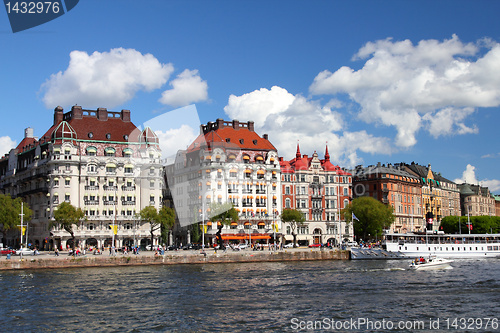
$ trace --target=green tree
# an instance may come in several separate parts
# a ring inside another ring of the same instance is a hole
[[[154,243],[154,233],[158,230],[160,230],[163,237],[161,237],[165,244],[166,240],[162,238],[167,237],[169,231],[173,226],[175,222],[175,212],[172,208],[162,207],[158,213],[157,209],[153,206],[147,206],[139,212],[139,215],[142,220],[149,222],[150,226],[151,244],[152,246]]]
[[[209,215],[210,221],[214,222],[219,221],[224,225],[230,225],[231,222],[238,222],[239,218],[238,211],[233,207],[232,203],[227,202],[225,203],[212,203],[209,208],[210,208]]]
[[[352,222],[352,213],[358,218],[354,222],[354,232],[357,238],[368,241],[370,237],[381,237],[382,235],[383,229],[389,228],[394,221],[394,218],[392,206],[386,205],[371,197],[360,197],[355,199],[346,207],[342,211],[346,221],[348,222]]]
[[[288,223],[291,229],[293,237],[293,246],[294,248],[298,245],[296,243],[297,233],[296,231],[298,226],[303,226],[305,221],[305,219],[304,215],[301,211],[294,209],[284,209],[281,215],[281,220],[284,222]]]
[[[469,219],[472,227],[471,233],[480,234],[492,233],[496,233],[500,232],[500,217],[494,216],[471,216],[470,219],[466,216],[447,216],[442,219],[440,224],[440,228],[446,233],[469,233],[468,227],[467,222],[468,224]]]
[[[0,231],[4,232],[19,227],[21,220],[21,209],[22,199],[20,198],[13,199],[8,195],[0,194]],[[23,205],[23,218],[24,224],[31,219],[32,215],[32,211],[28,205],[25,202]]]
[[[76,246],[75,237],[73,229],[73,225],[77,225],[81,221],[85,219],[85,214],[81,208],[77,208],[67,202],[62,202],[57,208],[54,213],[54,218],[55,222],[50,222],[49,227],[49,231],[54,225],[54,223],[58,223],[62,228],[70,234],[73,245],[72,247],[74,252]]]

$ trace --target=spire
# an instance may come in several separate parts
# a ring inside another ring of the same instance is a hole
[[[330,160],[330,157],[328,149],[328,145],[326,144],[325,156],[325,160],[328,161]]]
[[[297,148],[296,157],[297,159],[301,157],[301,154],[299,146],[299,142],[297,142]]]

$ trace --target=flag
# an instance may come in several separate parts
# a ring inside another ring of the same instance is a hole
[[[201,225],[200,223],[200,229],[204,231],[206,234],[207,232],[208,225],[206,224]]]
[[[277,234],[278,232],[278,224],[276,223],[274,223],[274,229]]]
[[[359,221],[359,219],[355,216],[353,212],[352,213],[352,221],[356,220]]]
[[[26,226],[23,226],[22,229],[22,235],[25,235],[26,231]]]
[[[118,227],[117,225],[111,225],[110,227],[113,231],[114,234],[117,235],[117,231]]]

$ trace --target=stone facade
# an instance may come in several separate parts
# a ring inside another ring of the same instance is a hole
[[[311,157],[307,155],[301,155],[299,145],[297,145],[296,157],[288,162],[280,157],[282,189],[282,200],[283,210],[288,208],[300,210],[304,215],[306,220],[304,224],[296,227],[285,224],[285,240],[293,243],[293,233],[297,232],[297,241],[299,245],[323,244],[330,243],[335,245],[353,240],[353,230],[352,223],[347,223],[339,212],[351,202],[352,196],[352,179],[350,173],[331,163],[327,146],[324,157],[321,161],[315,151]]]
[[[147,206],[152,205],[159,209],[162,201],[163,176],[158,138],[148,127],[142,132],[130,121],[130,111],[110,112],[103,108],[95,110],[83,110],[80,106],[75,106],[65,114],[60,106],[55,109],[53,126],[39,139],[34,137],[31,129],[27,130],[21,143],[0,161],[0,191],[13,197],[22,197],[29,205],[34,213],[28,228],[28,242],[39,248],[48,249],[56,246],[64,248],[69,245],[70,235],[56,225],[49,230],[49,224],[54,221],[54,213],[60,203],[65,201],[85,211],[86,219],[73,228],[79,246],[109,246],[114,238],[116,247],[127,245],[146,245],[150,241],[149,224],[136,218],[139,211]],[[6,245],[19,246],[19,232],[7,236]],[[116,236],[113,236],[111,225],[117,225]],[[156,231],[154,243],[158,241],[159,231]]]
[[[174,166],[166,166],[168,183],[170,187],[180,226],[184,228],[194,224],[200,224],[205,234],[204,244],[215,243],[215,235],[217,231],[217,224],[209,221],[211,205],[229,203],[239,212],[239,221],[223,227],[221,233],[224,240],[233,243],[266,243],[275,239],[280,242],[281,227],[279,216],[281,210],[280,172],[277,150],[269,141],[267,135],[259,136],[254,130],[254,122],[225,121],[218,119],[200,127],[200,135],[186,150],[178,152]],[[186,243],[192,241],[189,235],[186,239]],[[177,230],[176,238],[179,239],[178,233],[182,230]]]
[[[359,166],[352,170],[353,178],[354,197],[370,196],[380,201],[385,204],[392,206],[395,218],[395,222],[391,225],[390,231],[403,233],[407,232],[422,231],[426,228],[423,217],[422,186],[418,177],[402,169],[400,165],[383,165],[379,162],[376,166],[372,165],[367,167]]]
[[[462,208],[462,212],[464,216],[468,215],[473,216],[496,216],[496,201],[494,197],[490,192],[488,188],[477,185],[464,183],[459,185],[460,191],[460,196]]]

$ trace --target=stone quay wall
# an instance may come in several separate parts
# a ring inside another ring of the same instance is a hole
[[[331,250],[315,250],[304,250],[300,251],[288,250],[272,252],[264,251],[218,252],[209,251],[204,254],[197,251],[189,251],[189,253],[183,253],[180,251],[173,253],[166,252],[165,255],[155,255],[150,252],[137,255],[128,255],[118,254],[115,256],[110,256],[106,254],[100,255],[87,255],[76,257],[61,254],[58,258],[53,255],[29,256],[25,256],[21,259],[17,256],[13,256],[9,259],[2,257],[0,261],[0,270],[49,269],[69,268],[98,267],[153,265],[196,264],[238,263],[261,262],[300,261],[327,260],[349,260],[349,251]]]

